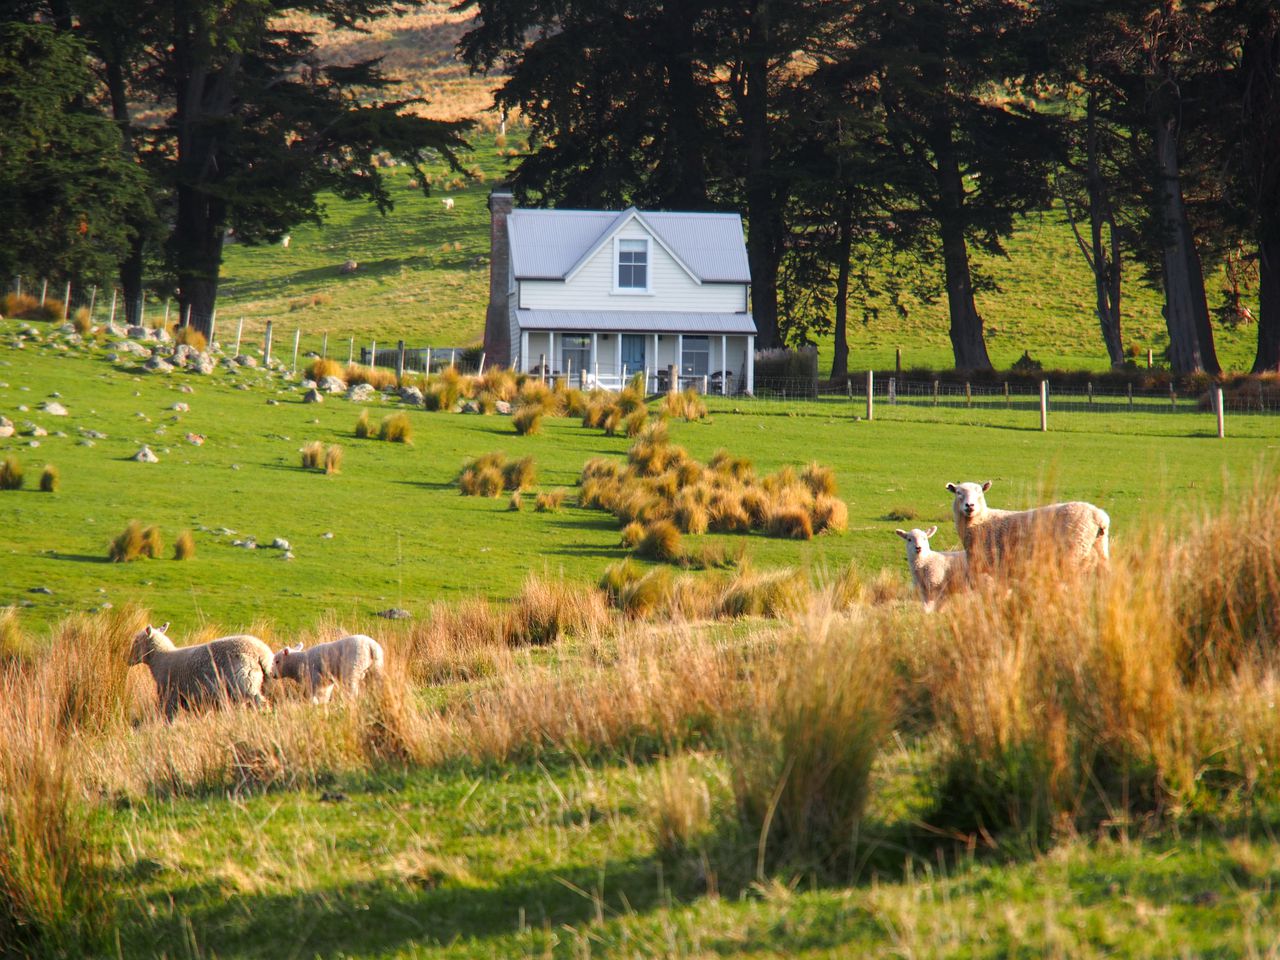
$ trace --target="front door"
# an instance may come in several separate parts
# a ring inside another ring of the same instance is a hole
[[[643,335],[623,334],[621,344],[621,362],[628,376],[647,369],[646,360],[646,343],[647,337]]]

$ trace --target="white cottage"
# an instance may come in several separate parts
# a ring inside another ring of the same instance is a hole
[[[749,309],[750,276],[740,216],[726,213],[515,209],[511,193],[496,189],[491,195],[491,279],[484,348],[491,361],[528,372],[542,372],[612,388],[643,371],[650,391],[667,390],[670,367],[675,366],[680,385],[724,393],[753,392],[755,323]]]

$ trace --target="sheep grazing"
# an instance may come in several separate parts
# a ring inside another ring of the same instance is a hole
[[[986,504],[985,495],[992,481],[983,482],[947,483],[947,489],[953,493],[953,514],[957,531],[972,567],[987,569],[1018,559],[1029,560],[1040,550],[1055,554],[1065,566],[1086,570],[1106,567],[1109,560],[1109,515],[1090,503],[1077,501],[1053,504],[1024,511],[995,510]]]
[[[450,197],[446,197],[441,199],[444,210],[453,210],[455,203],[454,198]]]
[[[929,541],[937,533],[937,527],[933,526],[926,530],[915,528],[909,531],[898,529],[894,532],[906,542],[906,555],[913,582],[927,611],[931,611],[946,597],[967,587],[969,583],[969,567],[967,557],[963,550],[951,551],[936,551],[931,549]]]
[[[301,643],[280,650],[273,655],[273,677],[299,681],[314,703],[327,703],[331,698],[335,687],[341,683],[351,696],[357,696],[363,679],[367,676],[378,677],[382,674],[384,662],[383,649],[377,641],[367,635],[352,635],[304,649]]]
[[[158,628],[149,625],[135,638],[129,656],[129,665],[144,664],[149,668],[156,685],[161,708],[167,720],[172,720],[178,709],[232,703],[250,702],[262,707],[264,701],[261,693],[264,679],[272,673],[272,654],[270,648],[258,638],[248,635],[229,636],[192,646],[177,648],[166,634],[169,623]]]

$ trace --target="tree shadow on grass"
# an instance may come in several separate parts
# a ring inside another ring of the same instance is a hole
[[[66,561],[85,563],[108,564],[113,562],[105,556],[53,552],[47,555],[50,559]]]

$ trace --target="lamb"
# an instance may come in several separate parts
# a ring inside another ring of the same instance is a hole
[[[304,651],[302,643],[276,651],[273,660],[273,677],[300,681],[313,703],[328,703],[335,688],[340,682],[352,696],[357,696],[363,679],[367,676],[380,677],[383,671],[384,659],[383,649],[377,641],[366,635],[351,635],[336,640],[320,644]]]
[[[450,197],[446,197],[441,199],[444,210],[453,210],[455,203],[454,198]]]
[[[969,586],[969,567],[966,554],[963,550],[951,551],[935,551],[931,549],[929,541],[937,532],[937,527],[933,526],[926,530],[915,528],[909,531],[898,529],[894,532],[906,542],[906,555],[914,584],[927,611],[932,611],[942,599]]]
[[[1016,558],[1029,559],[1036,550],[1053,550],[1064,565],[1082,570],[1105,568],[1109,561],[1109,540],[1110,518],[1106,512],[1087,502],[1076,501],[1054,504],[1023,511],[1013,511],[990,508],[985,502],[985,492],[991,487],[991,482],[947,483],[947,489],[953,493],[953,514],[957,531],[972,568],[989,569]]]
[[[246,634],[223,637],[201,644],[178,648],[166,635],[170,624],[166,623],[159,628],[149,625],[135,638],[129,656],[129,665],[144,664],[149,668],[156,685],[160,703],[166,720],[172,721],[178,709],[230,703],[251,702],[260,707],[264,704],[262,693],[263,681],[272,674],[272,656],[270,648],[260,639]]]

